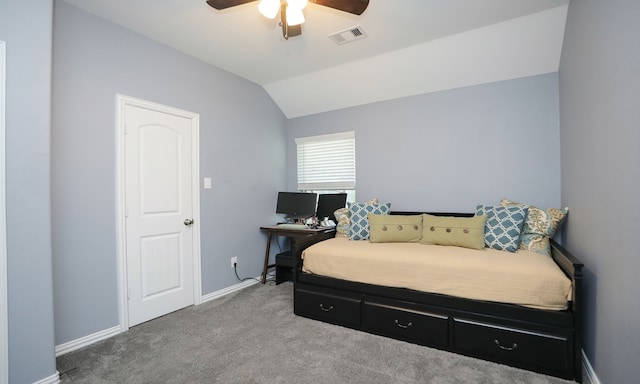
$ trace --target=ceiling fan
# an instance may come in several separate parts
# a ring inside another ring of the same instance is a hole
[[[304,16],[301,10],[310,2],[353,14],[360,15],[365,11],[369,4],[369,0],[260,0],[258,8],[263,15],[273,20],[280,11],[280,24],[282,28],[283,35],[285,39],[300,35],[302,32],[301,24],[304,23]],[[206,3],[215,9],[220,10],[252,2],[258,0],[207,0]]]

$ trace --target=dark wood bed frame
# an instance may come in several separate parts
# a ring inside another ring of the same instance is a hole
[[[294,314],[363,331],[495,362],[575,381],[582,383],[582,263],[552,239],[552,258],[571,280],[573,285],[573,297],[568,310],[560,311],[539,310],[513,305],[465,299],[443,295],[354,282],[301,272],[302,265],[301,254],[303,250],[314,243],[331,238],[335,234],[328,234],[296,242],[294,250]],[[474,215],[465,213],[429,213],[433,215],[467,217]],[[394,212],[391,214],[421,214],[418,212]]]

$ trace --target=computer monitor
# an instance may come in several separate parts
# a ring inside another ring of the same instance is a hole
[[[316,211],[317,193],[293,192],[279,192],[277,200],[276,211],[277,214],[283,214],[288,221],[307,218],[313,216]]]
[[[347,193],[330,193],[328,194],[320,194],[318,198],[318,202],[316,211],[316,215],[319,221],[327,217],[335,222],[336,220],[334,213],[337,209],[345,207],[347,198]]]

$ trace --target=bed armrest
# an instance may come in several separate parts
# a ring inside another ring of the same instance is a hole
[[[583,263],[577,258],[571,254],[558,243],[551,238],[551,242],[552,257],[562,270],[572,280],[572,296],[571,309],[574,315],[573,319],[576,337],[574,343],[575,356],[574,357],[574,370],[577,382],[582,382],[582,357],[581,353],[582,347],[583,302],[582,301],[582,295]]]
[[[306,237],[300,238],[296,238],[294,243],[291,248],[293,259],[293,268],[294,282],[297,281],[297,273],[301,271],[302,267],[302,252],[307,248],[312,245],[325,240],[335,237],[336,233],[335,231],[330,231],[317,234],[313,236]]]
[[[556,263],[572,281],[573,285],[573,300],[574,307],[579,298],[581,287],[583,263],[577,258],[571,254],[558,243],[555,240],[551,239],[550,244],[551,242],[552,257]]]

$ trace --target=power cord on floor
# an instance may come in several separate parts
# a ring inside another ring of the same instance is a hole
[[[234,263],[233,266],[236,277],[239,281],[243,282],[248,280],[252,280],[260,282],[262,280],[254,277],[248,277],[242,278],[238,275],[237,268],[237,263]],[[271,285],[276,282],[275,281],[275,277],[272,272],[268,272],[266,278],[266,282],[267,282]]]

